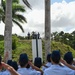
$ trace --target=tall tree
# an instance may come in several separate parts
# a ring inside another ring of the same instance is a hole
[[[50,20],[50,0],[45,0],[45,49],[46,53],[45,51],[46,55],[46,57],[49,52],[50,54],[51,45],[50,47],[51,38],[50,40],[51,35],[51,32],[50,27],[51,29]]]
[[[5,15],[6,13],[5,18],[5,25],[4,38],[4,47],[5,51],[4,49],[4,54],[5,56],[7,51],[8,52],[8,56],[7,60],[10,59],[12,59],[12,0],[6,0],[6,10]]]
[[[6,13],[5,18],[5,25],[4,38],[4,50],[5,48],[4,53],[4,57],[8,51],[8,55],[9,55],[7,59],[5,60],[12,59],[12,1],[16,1],[14,0],[6,0],[6,10],[5,15]],[[28,0],[24,0],[26,1]],[[3,0],[2,1],[3,3]],[[17,0],[17,1],[18,1],[19,0]]]

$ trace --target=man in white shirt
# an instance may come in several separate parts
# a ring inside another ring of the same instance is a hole
[[[28,63],[28,58],[27,54],[24,53],[20,55],[19,59],[19,63],[20,67],[17,72],[21,75],[29,75],[30,72],[26,67]]]
[[[64,59],[68,64],[69,64],[73,66],[72,64],[73,62],[73,57],[72,52],[67,52],[66,54],[65,52]],[[75,71],[66,66],[64,68],[68,71],[68,75],[75,75]]]
[[[37,75],[38,74],[37,71],[26,68],[28,64],[28,58],[27,54],[24,53],[20,55],[19,60],[20,67],[17,72],[21,75]]]
[[[47,63],[46,64],[42,66],[42,69],[43,71],[48,68],[52,65],[50,58],[51,58],[51,54],[49,53],[47,56]]]
[[[65,70],[63,66],[59,65],[60,59],[61,58],[60,53],[60,52],[56,50],[52,52],[51,57],[51,61],[53,65],[50,65],[52,66],[44,71],[44,75],[68,75],[67,71]]]

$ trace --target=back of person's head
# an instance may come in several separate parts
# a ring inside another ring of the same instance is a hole
[[[2,58],[0,54],[0,63],[1,65]]]
[[[28,62],[28,57],[26,53],[22,53],[21,55],[20,53],[19,62],[19,63],[21,67],[25,67]]]
[[[52,61],[57,64],[59,64],[60,58],[61,58],[60,53],[58,50],[56,50],[52,52],[51,57]]]
[[[42,61],[40,57],[36,57],[34,61],[34,65],[38,67],[39,69],[42,65]]]
[[[50,62],[51,62],[50,57],[51,59],[51,55],[50,52],[47,56],[47,61]]]
[[[18,66],[18,65],[16,61],[12,61],[12,66],[17,72]]]
[[[7,63],[8,65],[12,66],[12,60],[8,60]]]
[[[65,52],[64,59],[68,64],[72,64],[73,60],[73,57],[72,52],[67,52],[66,54]]]

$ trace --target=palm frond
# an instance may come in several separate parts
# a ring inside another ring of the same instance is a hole
[[[19,4],[18,1],[20,0],[13,0],[12,7],[12,21],[19,26],[19,27],[22,31],[23,33],[24,31],[24,30],[21,24],[19,23],[23,23],[26,22],[27,23],[26,19],[23,15],[19,14],[25,12],[25,7]],[[6,6],[5,8],[6,2],[6,0],[2,0],[2,5],[0,9],[0,21],[3,21],[5,24],[5,12],[6,8],[5,10]]]
[[[0,8],[0,15],[2,15],[4,13],[2,8]]]
[[[6,3],[5,0],[1,0],[1,7],[5,12],[6,5],[5,7]]]
[[[3,0],[1,0],[1,6],[3,6]]]
[[[18,14],[16,14],[12,17],[14,18],[18,21],[22,23],[26,22],[27,24],[27,22],[26,18],[22,15]]]
[[[27,0],[22,0],[27,7],[31,9],[32,9],[31,6]]]
[[[12,3],[19,3],[19,0],[12,0]]]
[[[13,2],[12,9],[13,11],[11,12],[25,12],[25,10],[24,6],[14,3]]]
[[[24,33],[24,30],[21,24],[15,20],[13,18],[12,20],[15,24],[19,26],[23,33]]]
[[[1,21],[4,15],[4,12],[2,8],[0,8],[0,21]]]

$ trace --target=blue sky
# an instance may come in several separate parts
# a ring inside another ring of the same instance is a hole
[[[63,0],[51,0],[51,4],[57,2],[62,2]],[[75,1],[75,0],[65,0],[67,2]]]

